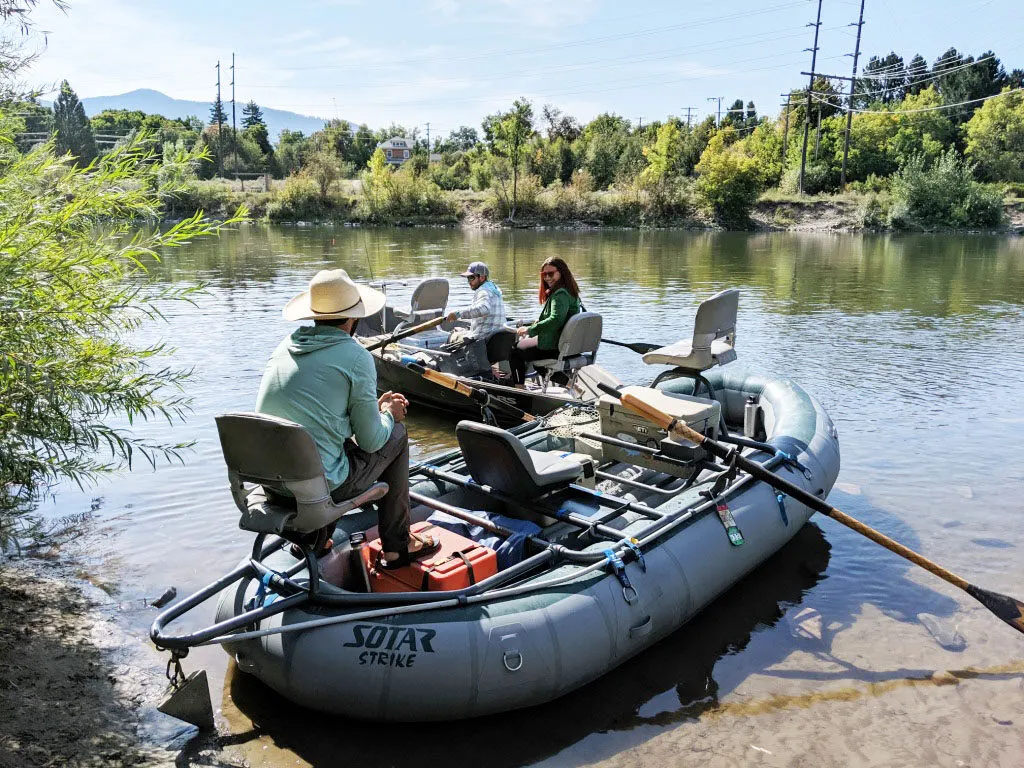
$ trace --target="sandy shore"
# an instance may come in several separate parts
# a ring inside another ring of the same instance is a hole
[[[229,755],[216,740],[195,739],[196,730],[157,713],[155,707],[166,687],[161,660],[153,649],[123,630],[112,617],[113,612],[148,608],[114,603],[103,592],[73,578],[74,566],[27,558],[0,564],[0,768],[23,768],[27,766],[241,766],[245,761]]]

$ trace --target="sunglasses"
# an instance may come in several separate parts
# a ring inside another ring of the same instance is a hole
[[[559,271],[555,270],[552,270],[548,271],[542,271],[541,274],[542,277],[553,277],[557,275]]]

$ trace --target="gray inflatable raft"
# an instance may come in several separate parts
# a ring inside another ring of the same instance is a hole
[[[751,476],[714,462],[689,446],[667,446],[654,429],[633,423],[604,402],[600,411],[579,405],[517,430],[518,436],[506,439],[479,425],[459,424],[460,449],[413,467],[414,519],[424,519],[436,509],[470,510],[532,518],[542,529],[525,546],[525,560],[469,587],[455,592],[360,594],[359,570],[348,543],[349,533],[375,534],[373,512],[356,511],[339,518],[332,552],[319,562],[294,558],[285,547],[258,544],[239,569],[189,600],[193,606],[220,590],[216,626],[182,638],[170,638],[162,627],[183,611],[164,616],[153,629],[158,645],[171,648],[217,641],[236,659],[240,670],[253,675],[291,701],[318,710],[374,720],[419,721],[465,718],[540,704],[580,687],[670,634],[784,545],[809,518],[812,511]],[[679,406],[690,424],[732,442],[740,452],[822,499],[829,493],[840,469],[838,438],[831,419],[814,399],[793,383],[720,368],[706,373],[715,400],[693,398],[691,380],[678,379],[645,394]],[[308,577],[311,562],[321,575],[311,600]],[[540,493],[529,499],[522,483],[540,482]],[[738,437],[746,410],[748,438]]]

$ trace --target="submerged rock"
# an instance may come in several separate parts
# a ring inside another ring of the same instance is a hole
[[[953,626],[933,615],[925,613],[920,613],[917,617],[940,646],[947,650],[958,652],[963,651],[967,645],[966,641]]]

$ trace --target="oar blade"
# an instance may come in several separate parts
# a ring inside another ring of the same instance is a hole
[[[996,616],[1024,635],[1024,603],[1009,596],[983,589],[974,585],[969,585],[965,590]]]

